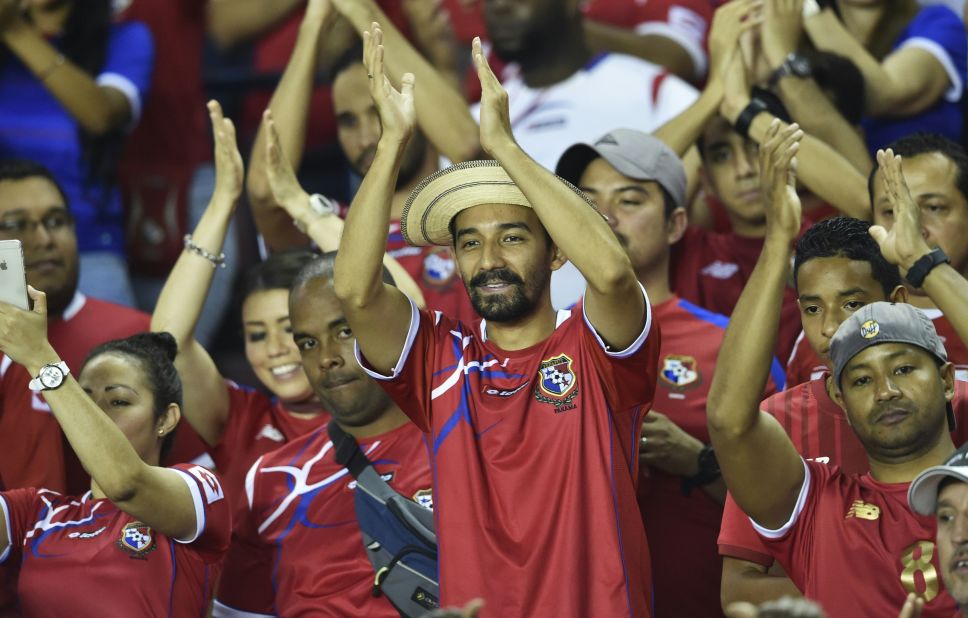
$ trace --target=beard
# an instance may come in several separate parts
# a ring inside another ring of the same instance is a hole
[[[540,292],[550,278],[550,271],[543,276],[536,272],[530,273],[530,284],[508,268],[499,268],[480,273],[472,278],[466,287],[473,307],[478,314],[487,320],[494,322],[513,322],[532,314],[536,309]],[[480,288],[491,283],[501,283],[511,285],[510,289],[505,294],[485,294]]]

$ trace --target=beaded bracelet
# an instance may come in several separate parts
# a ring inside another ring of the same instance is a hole
[[[184,238],[184,247],[185,249],[194,253],[207,260],[211,263],[213,268],[219,267],[224,268],[226,267],[225,260],[225,254],[223,253],[216,255],[197,245],[193,242],[191,234],[186,234]]]

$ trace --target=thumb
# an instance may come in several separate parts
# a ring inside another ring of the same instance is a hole
[[[33,312],[45,316],[47,315],[47,299],[45,293],[36,289],[29,285],[27,287],[28,295],[33,302]]]
[[[872,238],[877,242],[879,246],[883,246],[886,241],[888,236],[888,232],[884,226],[878,225],[874,225],[869,228],[869,233]]]
[[[415,83],[415,78],[414,74],[408,72],[403,75],[401,79],[401,94],[405,97],[411,97],[414,89]]]

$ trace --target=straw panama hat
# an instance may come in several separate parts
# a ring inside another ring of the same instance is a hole
[[[441,170],[424,179],[410,194],[404,206],[401,217],[401,232],[409,245],[422,246],[436,245],[451,246],[453,241],[449,227],[452,220],[461,211],[483,204],[507,204],[532,208],[529,201],[497,161],[491,160],[478,160],[464,162]],[[594,208],[586,196],[565,180],[561,180]]]

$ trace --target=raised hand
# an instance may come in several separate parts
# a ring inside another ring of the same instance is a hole
[[[760,148],[759,159],[761,189],[766,208],[767,236],[779,235],[785,240],[792,241],[798,235],[801,225],[801,204],[796,189],[796,156],[803,133],[795,123],[782,128],[779,120],[774,119],[767,131],[765,139]]]
[[[894,216],[894,223],[889,232],[885,227],[878,225],[871,226],[869,232],[879,245],[882,253],[887,260],[896,265],[905,273],[915,261],[931,250],[922,233],[921,214],[918,206],[911,195],[903,176],[902,159],[891,150],[878,150],[879,177],[885,185],[885,195],[893,210]]]
[[[413,95],[414,77],[412,73],[406,73],[402,76],[400,91],[396,90],[384,72],[384,48],[382,44],[383,35],[378,23],[373,22],[369,30],[364,32],[364,62],[369,78],[369,88],[382,123],[382,140],[406,141],[412,134],[416,125],[416,114]]]
[[[295,221],[303,221],[310,213],[309,196],[303,189],[299,183],[294,170],[283,150],[271,110],[266,109],[263,115],[263,125],[266,132],[266,175],[275,202],[283,208]]]
[[[213,137],[215,146],[214,154],[216,178],[212,201],[218,200],[227,205],[234,206],[240,195],[243,187],[244,173],[243,162],[237,144],[235,127],[232,121],[224,117],[220,104],[214,100],[210,100],[207,105],[212,125]]]
[[[902,607],[898,618],[919,618],[922,614],[924,603],[924,599],[918,596],[914,593],[910,593],[907,597],[903,606]]]
[[[776,69],[789,54],[796,51],[803,31],[802,24],[803,0],[765,0],[763,12],[763,26],[760,30],[763,52],[771,70]]]
[[[760,25],[763,21],[762,10],[762,0],[733,0],[716,9],[709,32],[710,66],[710,80],[723,79],[729,64],[737,59],[738,42],[742,34]]]
[[[475,36],[472,46],[472,57],[482,89],[482,94],[480,102],[480,135],[481,145],[485,151],[493,156],[504,147],[515,143],[511,127],[507,93],[502,86],[490,67],[481,45],[480,38]]]
[[[44,364],[56,356],[47,340],[47,302],[45,293],[37,290],[28,285],[27,289],[28,295],[33,302],[33,310],[27,311],[13,305],[0,302],[0,350],[14,361],[28,369],[33,375]]]

